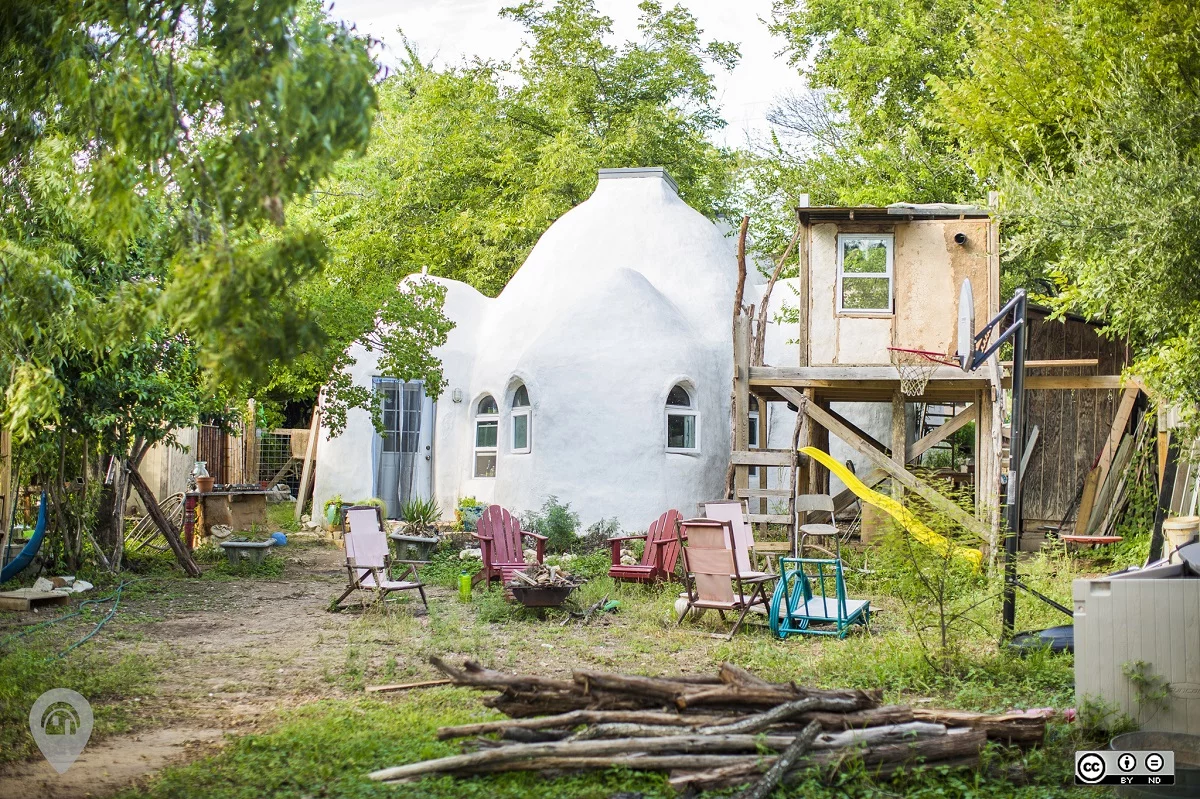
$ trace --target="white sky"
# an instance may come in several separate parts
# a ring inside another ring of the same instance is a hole
[[[394,63],[400,46],[399,28],[415,43],[423,59],[442,64],[458,63],[465,57],[508,58],[521,44],[523,31],[519,25],[497,15],[502,7],[515,4],[515,0],[337,0],[331,16],[355,23],[359,30],[384,41],[383,62]],[[715,74],[722,114],[729,125],[715,136],[720,142],[733,146],[744,144],[748,135],[767,130],[766,111],[779,94],[802,87],[802,78],[777,54],[783,43],[770,35],[763,21],[769,18],[771,0],[679,0],[697,19],[705,42],[714,39],[737,42],[743,57],[732,74],[719,70]],[[637,38],[638,0],[595,0],[598,11],[612,18],[615,41]],[[671,0],[664,0],[663,6],[671,6]]]

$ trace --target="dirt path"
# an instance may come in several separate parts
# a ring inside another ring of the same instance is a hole
[[[0,767],[0,797],[38,797],[42,799],[78,799],[109,796],[170,765],[194,759],[218,748],[229,733],[248,733],[283,709],[319,699],[347,695],[337,682],[354,614],[329,614],[326,606],[344,584],[341,549],[311,546],[290,552],[283,579],[176,581],[167,596],[141,598],[123,603],[121,634],[96,642],[116,655],[136,646],[157,646],[168,667],[161,672],[155,693],[141,702],[135,715],[136,732],[92,741],[72,767],[60,776],[42,758]]]

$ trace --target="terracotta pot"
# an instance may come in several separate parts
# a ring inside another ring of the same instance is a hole
[[[196,477],[197,490],[202,493],[211,492],[213,489],[215,478],[211,476],[206,477]]]

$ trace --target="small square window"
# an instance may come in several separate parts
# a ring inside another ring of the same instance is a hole
[[[498,436],[498,421],[479,421],[477,424],[476,447],[479,448],[489,447],[493,448],[497,446]]]
[[[696,418],[695,414],[669,413],[667,417],[667,448],[674,450],[691,450],[696,449]]]
[[[876,313],[892,313],[893,283],[893,251],[894,237],[889,234],[866,235],[862,234],[843,234],[838,237],[837,303],[839,312]]]
[[[497,457],[495,453],[490,453],[476,452],[474,477],[495,478],[496,470]]]

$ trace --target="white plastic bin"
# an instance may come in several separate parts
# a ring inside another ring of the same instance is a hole
[[[1200,734],[1200,578],[1133,579],[1124,577],[1074,581],[1075,673],[1077,703],[1090,696],[1114,704],[1148,730]],[[1169,694],[1162,709],[1138,706],[1136,686],[1123,673],[1124,664],[1144,660],[1150,674],[1168,680]]]

